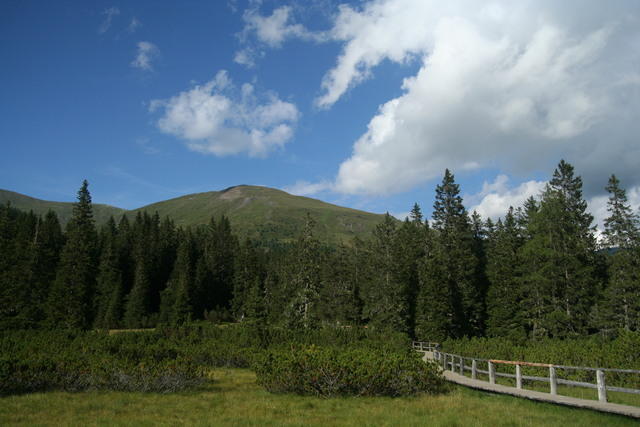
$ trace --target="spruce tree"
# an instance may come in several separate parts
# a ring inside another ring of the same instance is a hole
[[[4,268],[0,272],[0,280],[1,290],[0,301],[3,307],[0,314],[0,320],[2,328],[31,328],[35,326],[33,315],[38,308],[37,302],[32,299],[34,273],[33,269],[36,257],[37,234],[40,220],[33,212],[24,212],[14,211],[9,208],[5,231],[7,231],[7,246],[4,252]]]
[[[322,284],[320,292],[320,304],[319,311],[324,322],[336,325],[355,325],[360,322],[361,310],[361,304],[355,274],[354,261],[355,263],[354,249],[341,245],[325,256],[322,268]]]
[[[151,219],[146,212],[142,213],[138,212],[133,227],[133,244],[132,251],[133,271],[132,286],[130,291],[126,298],[123,320],[124,326],[128,328],[138,328],[152,326],[150,320],[152,312],[153,279],[154,263],[154,237],[152,233]]]
[[[53,325],[60,327],[85,329],[91,326],[92,303],[97,267],[97,256],[96,251],[97,235],[94,222],[91,198],[88,188],[88,183],[85,179],[78,193],[78,201],[74,204],[72,217],[67,226],[66,241],[60,257],[60,262],[55,280],[49,293],[47,307],[48,321]]]
[[[264,305],[264,301],[257,301],[256,298],[264,300],[264,281],[266,276],[266,272],[259,254],[254,244],[250,239],[246,239],[239,249],[234,261],[235,262],[233,284],[233,296],[231,305],[233,314],[236,319],[242,320],[246,317],[250,316],[250,311],[264,311],[264,308],[258,309],[260,304]]]
[[[609,280],[605,292],[599,322],[600,329],[622,328],[628,330],[640,330],[640,233],[638,219],[629,206],[625,190],[621,187],[618,179],[612,174],[606,188],[609,193],[608,208],[610,215],[604,221],[603,243],[606,248],[614,252],[608,257]]]
[[[383,221],[374,229],[374,237],[371,243],[371,260],[375,272],[363,295],[364,304],[363,311],[364,316],[369,319],[369,325],[378,329],[387,329],[395,331],[408,332],[409,311],[406,285],[401,282],[398,277],[397,250],[397,233],[395,220],[387,213]]]
[[[528,316],[534,336],[550,336],[561,337],[585,333],[589,324],[589,314],[594,301],[597,284],[594,274],[596,262],[594,229],[591,225],[593,218],[586,210],[588,206],[582,197],[582,179],[574,175],[574,167],[562,160],[555,171],[553,177],[543,193],[538,212],[534,214],[529,223],[527,233],[530,237],[522,249],[522,259],[526,262],[523,278],[526,305],[529,309]]]
[[[522,244],[514,211],[511,206],[504,218],[504,223],[500,218],[489,240],[487,259],[487,276],[490,283],[486,300],[488,317],[487,322],[487,335],[494,337],[505,337],[515,341],[526,339],[526,331],[522,311],[522,291],[521,287],[519,250]]]
[[[190,320],[194,318],[194,290],[196,264],[198,261],[196,244],[192,230],[188,229],[185,231],[179,231],[177,236],[178,248],[171,278],[162,292],[160,313],[159,317],[161,322],[165,323],[180,324]]]
[[[319,318],[318,307],[321,283],[320,279],[321,263],[320,245],[314,234],[315,221],[307,214],[304,227],[296,245],[293,256],[292,268],[289,279],[288,290],[291,296],[285,315],[287,324],[291,327],[298,328],[314,328],[319,326]]]
[[[420,340],[431,340],[440,342],[449,337],[456,335],[455,327],[458,316],[456,312],[458,296],[445,280],[446,276],[443,264],[446,255],[440,242],[435,239],[436,232],[429,227],[428,220],[425,224],[424,255],[418,265],[419,279],[419,289],[417,298],[416,309],[415,336]]]
[[[111,329],[119,327],[122,314],[124,301],[122,272],[120,268],[120,253],[118,245],[118,236],[115,221],[112,216],[101,231],[102,239],[102,248],[97,276],[94,326],[98,328]]]
[[[470,220],[461,198],[459,187],[452,174],[447,168],[441,184],[436,187],[436,195],[433,214],[434,244],[433,255],[426,265],[425,274],[423,274],[424,286],[433,292],[433,312],[430,318],[441,332],[456,336],[472,336],[481,334],[483,329],[484,305],[481,286],[476,275],[479,261],[474,248],[474,236]],[[447,325],[446,330],[442,332],[442,325]]]
[[[397,280],[402,286],[404,293],[403,298],[405,299],[407,308],[407,330],[412,337],[414,334],[416,318],[417,300],[419,289],[419,268],[420,262],[425,254],[425,226],[422,220],[422,214],[419,206],[416,202],[409,216],[398,229],[395,237],[394,246],[394,255],[396,267],[395,271]]]

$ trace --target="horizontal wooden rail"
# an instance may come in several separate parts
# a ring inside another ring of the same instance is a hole
[[[557,395],[557,384],[586,388],[597,389],[599,402],[607,402],[606,391],[612,391],[636,394],[640,394],[640,390],[631,388],[611,386],[607,385],[605,379],[605,373],[640,374],[640,370],[626,369],[579,367],[520,361],[512,361],[493,359],[485,359],[463,356],[439,351],[440,343],[415,341],[411,344],[415,350],[426,352],[432,352],[434,358],[441,366],[443,370],[449,370],[464,376],[466,371],[471,371],[471,379],[477,379],[478,374],[488,375],[489,384],[495,384],[496,377],[502,377],[516,379],[516,389],[522,389],[522,380],[544,382],[549,383],[550,394]],[[558,370],[576,370],[591,371],[595,373],[596,383],[558,378]],[[523,375],[522,367],[545,368],[550,372],[546,377]],[[516,374],[496,371],[496,365],[508,365],[515,366]],[[487,364],[487,370],[478,367],[479,362]],[[467,366],[466,361],[471,361],[471,366]]]

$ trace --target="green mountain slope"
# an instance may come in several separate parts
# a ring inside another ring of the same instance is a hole
[[[25,211],[33,211],[35,214],[42,215],[46,214],[49,210],[53,210],[57,215],[62,225],[65,226],[71,217],[73,207],[73,203],[67,202],[59,202],[47,201],[30,197],[22,194],[0,189],[0,204],[4,205],[8,202],[15,208]],[[120,217],[126,210],[108,205],[100,204],[94,204],[94,216],[98,224],[106,223],[110,216]]]
[[[250,237],[263,242],[272,241],[288,242],[294,240],[302,229],[307,211],[316,222],[316,234],[320,240],[329,243],[349,242],[355,236],[366,237],[383,219],[382,215],[341,207],[310,198],[291,195],[283,191],[264,187],[241,185],[224,190],[192,194],[156,203],[130,211],[106,205],[94,204],[94,212],[97,223],[102,225],[112,214],[117,218],[126,213],[131,219],[139,212],[145,211],[150,214],[158,212],[161,217],[168,216],[180,226],[207,224],[211,218],[225,215],[229,218],[235,232],[242,237]],[[13,207],[23,210],[32,210],[38,214],[44,214],[50,209],[55,211],[64,225],[70,219],[73,203],[44,201],[6,190],[0,190],[0,203],[5,204],[9,201]]]
[[[384,216],[334,205],[310,198],[291,195],[283,191],[264,187],[241,185],[224,190],[188,195],[149,205],[135,211],[157,212],[162,216],[168,216],[174,219],[178,225],[207,224],[212,216],[217,217],[224,214],[230,219],[233,229],[240,235],[263,241],[273,240],[290,241],[302,230],[307,211],[316,222],[316,234],[320,240],[334,243],[350,241],[354,236],[365,236],[382,220]]]

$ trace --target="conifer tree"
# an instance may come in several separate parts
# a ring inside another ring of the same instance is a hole
[[[254,243],[250,239],[246,239],[244,243],[240,246],[234,261],[235,262],[233,284],[233,297],[231,305],[233,314],[236,319],[242,320],[246,317],[250,316],[250,311],[256,312],[261,312],[260,316],[264,315],[264,307],[260,308],[264,303],[264,281],[266,276],[266,272]]]
[[[387,213],[382,223],[375,227],[371,249],[371,261],[376,271],[369,285],[365,288],[363,314],[369,321],[370,326],[379,329],[388,329],[396,331],[408,332],[408,323],[409,311],[406,286],[398,280],[397,250],[396,229],[395,220]]]
[[[419,268],[420,262],[425,254],[425,226],[422,220],[422,213],[419,205],[415,203],[408,218],[402,224],[398,229],[395,237],[394,248],[394,255],[396,266],[396,277],[398,281],[402,286],[404,290],[403,298],[405,299],[407,307],[407,329],[410,335],[414,335],[416,318],[417,300],[419,289]]]
[[[64,237],[56,214],[52,211],[48,211],[44,218],[38,217],[32,240],[32,246],[30,263],[26,277],[28,282],[25,286],[28,291],[28,309],[25,315],[31,325],[37,325],[43,322],[46,316],[46,305],[50,287],[55,279],[57,267],[61,249],[64,244]]]
[[[152,280],[154,267],[153,251],[154,245],[154,236],[152,233],[151,219],[146,212],[142,213],[137,213],[133,228],[133,245],[132,249],[133,269],[133,274],[132,287],[126,299],[123,321],[124,326],[128,328],[138,328],[151,326],[150,318],[152,313],[151,309],[153,290],[153,284]]]
[[[495,337],[505,337],[515,341],[526,339],[526,333],[521,305],[522,299],[522,291],[521,287],[519,250],[522,244],[513,208],[510,207],[504,218],[504,223],[500,218],[490,239],[488,249],[487,274],[490,284],[487,297],[487,335]]]
[[[483,327],[483,311],[482,290],[476,277],[477,267],[479,261],[474,250],[473,232],[469,217],[459,194],[459,186],[447,168],[441,184],[436,187],[436,197],[433,214],[434,244],[433,254],[426,263],[422,277],[423,283],[427,290],[433,293],[433,298],[426,310],[431,311],[428,317],[434,326],[427,328],[437,333],[456,336],[481,334]]]
[[[194,318],[195,276],[196,263],[198,262],[196,243],[192,230],[188,229],[178,233],[178,248],[171,278],[166,287],[162,292],[160,315],[160,321],[166,323],[181,324]]]
[[[610,215],[604,221],[605,229],[603,233],[604,247],[616,250],[608,258],[609,281],[605,291],[599,323],[602,329],[622,328],[628,330],[640,330],[640,233],[637,215],[633,213],[627,199],[625,190],[620,187],[620,182],[613,174],[609,180],[606,189],[609,193],[608,208]]]
[[[286,317],[288,325],[295,328],[299,327],[312,328],[319,326],[319,317],[318,308],[320,288],[320,267],[321,263],[319,243],[314,235],[315,221],[307,214],[304,228],[299,238],[293,255],[294,259],[292,264],[293,270],[290,274],[289,292],[292,297],[289,302],[286,312]]]
[[[97,256],[96,251],[97,235],[94,222],[91,198],[88,188],[88,183],[85,179],[78,193],[78,201],[74,204],[72,217],[67,226],[66,241],[60,257],[60,262],[55,280],[49,293],[47,306],[48,312],[48,320],[51,324],[61,327],[86,329],[91,325],[92,303],[97,266]]]
[[[323,266],[322,278],[323,282],[320,293],[320,310],[322,319],[329,324],[342,325],[354,325],[360,322],[362,305],[359,296],[359,291],[356,280],[355,271],[355,261],[354,250],[343,245],[339,245],[334,252],[327,254]]]
[[[119,327],[122,316],[123,306],[124,302],[122,274],[120,267],[120,251],[118,245],[118,236],[115,221],[112,216],[101,231],[102,239],[103,240],[97,279],[94,326],[98,328],[110,329]]]
[[[593,217],[586,211],[587,205],[582,196],[582,181],[580,177],[574,177],[574,167],[562,160],[555,171],[552,179],[544,191],[538,212],[534,214],[529,223],[527,233],[531,236],[522,249],[522,258],[526,263],[523,277],[526,305],[529,309],[528,316],[534,336],[551,336],[562,337],[586,332],[589,322],[589,313],[594,300],[597,282],[594,277],[595,253],[595,240],[591,224]]]
[[[4,268],[0,272],[1,295],[0,300],[3,305],[0,316],[3,328],[30,328],[35,326],[33,316],[37,306],[31,297],[34,276],[33,270],[36,253],[37,233],[40,219],[32,212],[26,212],[13,211],[9,207],[6,227],[7,235],[7,246],[4,252]]]

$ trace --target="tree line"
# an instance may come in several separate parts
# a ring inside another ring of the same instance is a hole
[[[416,203],[406,221],[400,222],[387,215],[367,240],[355,239],[348,245],[326,246],[314,236],[314,220],[308,215],[296,243],[274,247],[236,238],[227,217],[213,218],[207,226],[178,228],[170,219],[144,213],[110,220],[97,229],[86,180],[79,190],[72,217],[64,233],[54,212],[41,216],[16,210],[9,205],[0,207],[0,329],[39,328],[138,328],[166,324],[178,324],[200,319],[280,325],[292,328],[314,328],[326,325],[394,330],[422,339],[438,340],[467,336],[505,337],[514,340],[573,337],[597,333],[614,334],[617,329],[640,330],[640,234],[637,214],[633,212],[618,179],[612,175],[606,188],[609,193],[608,216],[599,241],[582,192],[582,182],[570,164],[561,160],[541,195],[509,210],[496,222],[466,210],[453,174],[448,169],[436,190],[432,219],[427,221]]]

